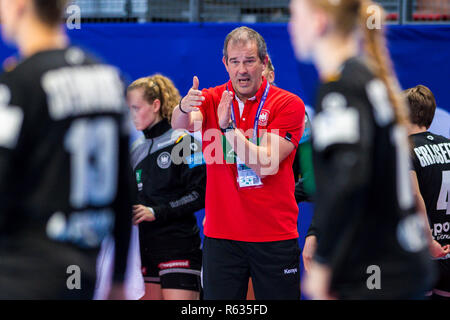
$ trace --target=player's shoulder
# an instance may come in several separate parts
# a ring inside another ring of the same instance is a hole
[[[193,151],[201,150],[201,140],[199,140],[192,132],[192,134],[184,130],[173,130],[172,136],[174,137],[175,145],[189,145],[190,149]]]
[[[450,139],[440,135],[432,133],[427,131],[428,132],[423,132],[415,134],[410,135],[410,139],[411,139],[415,147],[421,146],[427,144],[435,144],[446,143],[450,143]]]
[[[430,142],[437,144],[444,143],[450,143],[450,139],[447,138],[441,135],[430,132],[426,132],[426,133],[423,138]]]
[[[343,86],[354,87],[358,88],[363,88],[375,78],[373,73],[364,59],[360,57],[356,57],[348,60],[343,65],[339,80],[338,82]]]
[[[345,97],[362,97],[366,96],[367,89],[370,84],[374,82],[378,82],[369,68],[363,59],[355,57],[348,60],[343,64],[339,73],[328,78],[321,86],[320,93],[324,96],[330,93],[336,92]]]
[[[272,96],[272,100],[271,98],[272,103],[281,107],[290,107],[298,109],[305,109],[305,105],[302,99],[297,95],[291,92],[281,88],[272,85],[269,94]]]
[[[7,72],[4,72],[0,78],[0,82],[5,83],[15,82],[20,86],[31,86],[34,88],[38,87],[42,85],[42,79],[43,75],[52,70],[70,67],[103,64],[100,60],[84,50],[78,47],[70,47],[63,49],[58,49],[41,51],[36,53],[31,56],[24,59],[18,63]]]

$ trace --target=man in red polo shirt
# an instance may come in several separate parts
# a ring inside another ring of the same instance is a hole
[[[300,290],[298,234],[297,227],[298,209],[294,194],[295,185],[292,169],[296,149],[304,129],[305,108],[301,99],[293,94],[270,85],[262,75],[268,61],[267,48],[264,40],[258,32],[246,27],[241,27],[232,31],[225,40],[223,62],[231,80],[220,86],[199,91],[199,80],[195,76],[192,88],[173,113],[172,127],[196,131],[201,123],[204,157],[207,164],[207,175],[205,239],[203,249],[203,282],[205,299],[245,299],[249,275],[253,280],[256,299],[300,299]]]

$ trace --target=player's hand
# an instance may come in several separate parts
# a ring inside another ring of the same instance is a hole
[[[229,91],[225,90],[222,95],[222,97],[217,110],[218,114],[219,124],[220,128],[224,129],[228,127],[230,122],[231,116],[231,109],[233,98],[233,93]]]
[[[433,258],[440,258],[445,256],[450,253],[450,245],[442,246],[435,240],[432,240],[431,244],[430,245],[430,253]]]
[[[329,291],[330,289],[331,269],[327,266],[318,263],[314,261],[310,265],[310,270],[305,276],[303,282],[303,290],[307,296],[314,300],[335,300],[336,298],[331,295]]]
[[[202,92],[199,90],[199,80],[196,75],[195,77],[194,75],[193,81],[193,85],[186,96],[181,100],[181,108],[184,112],[189,113],[193,111],[199,111],[199,110],[198,106],[202,105],[202,104],[205,99],[206,98],[202,96]]]
[[[134,205],[133,208],[133,224],[136,225],[140,224],[140,223],[145,221],[150,222],[155,221],[155,216],[153,212],[147,207],[142,205]]]
[[[302,254],[304,267],[306,272],[309,272],[311,268],[312,259],[316,250],[317,246],[317,237],[315,236],[308,236],[305,240],[305,242]]]

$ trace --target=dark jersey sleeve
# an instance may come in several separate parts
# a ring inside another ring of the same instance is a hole
[[[119,149],[121,151],[119,155],[119,179],[118,196],[115,205],[115,210],[116,214],[115,218],[114,231],[115,251],[113,281],[116,282],[122,282],[124,281],[128,258],[129,245],[131,234],[131,222],[132,200],[135,195],[133,186],[137,185],[132,181],[132,177],[130,174],[131,167],[128,149],[129,141],[128,133],[124,124],[121,129],[122,130]],[[127,121],[125,118],[124,123]]]
[[[16,102],[26,97],[17,97],[16,89],[8,75],[3,74],[0,79],[0,174],[0,236],[12,232],[16,229],[14,226],[20,223],[20,217],[12,218],[12,206],[19,201],[20,193],[13,177],[18,174],[16,164],[18,164],[20,159],[18,157],[23,141],[24,133],[26,130],[24,109]]]
[[[373,127],[370,115],[370,107],[364,91],[358,94],[347,89],[337,81],[323,85],[319,101],[319,112],[315,117],[313,129],[314,134],[313,141],[315,172],[317,191],[321,198],[316,204],[315,217],[315,224],[320,236],[315,258],[319,262],[326,264],[332,264],[338,248],[343,246],[344,237],[349,234],[356,219],[354,215],[362,210],[364,186],[370,177],[371,160],[370,155]]]
[[[201,150],[201,145],[191,135],[185,135],[179,143],[174,146],[177,150],[183,162],[178,165],[180,178],[186,191],[181,197],[164,204],[160,204],[152,208],[154,210],[156,220],[161,221],[166,221],[179,218],[184,215],[193,213],[205,207],[206,178],[206,168]]]

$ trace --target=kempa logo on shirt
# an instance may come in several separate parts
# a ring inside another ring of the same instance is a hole
[[[190,267],[190,263],[189,260],[176,260],[174,261],[164,262],[159,264],[158,267],[159,269],[163,269],[180,268],[188,268]]]
[[[285,275],[290,274],[295,274],[299,271],[298,270],[297,268],[292,268],[294,269],[284,269],[284,273]]]
[[[162,152],[158,157],[157,162],[158,166],[162,169],[166,169],[170,167],[171,163],[171,157],[170,153],[166,152]]]

